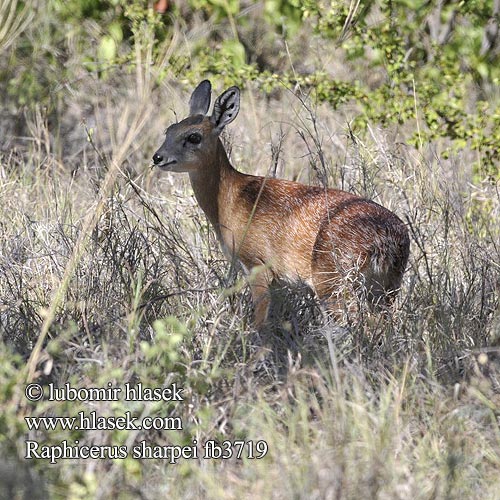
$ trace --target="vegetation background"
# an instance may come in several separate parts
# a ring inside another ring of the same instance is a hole
[[[319,0],[171,0],[154,3],[143,0],[1,0],[0,11],[0,369],[0,498],[308,498],[499,498],[500,486],[500,223],[500,87],[499,0]],[[218,93],[233,83],[242,87],[242,112],[224,137],[234,163],[242,171],[347,189],[375,200],[396,212],[409,226],[413,247],[402,291],[389,322],[366,314],[343,330],[326,323],[308,290],[276,291],[273,339],[265,341],[253,330],[248,289],[222,258],[211,229],[194,201],[187,178],[152,171],[150,159],[167,125],[185,116],[189,94],[199,80],[209,77]],[[269,449],[264,459],[196,460],[83,460],[24,460],[26,438],[56,446],[62,442],[130,447],[142,440],[158,445],[190,445],[193,440],[266,440]],[[183,386],[186,401],[169,403],[83,402],[28,402],[24,396],[26,380],[85,388],[141,382],[151,387]],[[75,416],[80,410],[106,416],[181,416],[183,431],[27,431],[25,416]]]

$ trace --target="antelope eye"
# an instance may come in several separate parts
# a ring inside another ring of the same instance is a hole
[[[202,136],[198,133],[192,133],[187,137],[187,141],[193,144],[198,144],[201,142],[202,138]]]

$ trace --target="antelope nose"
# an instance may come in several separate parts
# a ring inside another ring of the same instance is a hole
[[[153,162],[156,166],[157,165],[163,161],[163,156],[157,153],[155,153],[153,157]]]

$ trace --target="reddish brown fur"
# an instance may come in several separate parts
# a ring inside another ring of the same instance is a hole
[[[400,285],[409,254],[409,239],[406,227],[396,215],[376,203],[343,191],[309,186],[290,181],[246,175],[235,170],[230,164],[221,141],[212,132],[214,125],[209,118],[198,119],[191,117],[177,125],[176,137],[184,137],[195,130],[203,134],[204,139],[198,160],[182,161],[178,171],[188,171],[197,200],[216,230],[217,236],[227,256],[238,259],[248,271],[257,266],[265,265],[250,284],[255,305],[255,316],[258,327],[266,321],[269,302],[268,287],[273,278],[284,278],[290,280],[302,280],[314,288],[319,298],[334,312],[339,312],[347,296],[364,295],[371,303],[389,304]],[[164,154],[165,146],[158,151]]]

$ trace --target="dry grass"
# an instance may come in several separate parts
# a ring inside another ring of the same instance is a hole
[[[252,88],[243,93],[242,112],[226,138],[234,164],[244,171],[339,187],[365,195],[396,211],[409,225],[412,237],[411,256],[402,291],[390,320],[365,315],[347,330],[325,323],[311,294],[302,289],[276,293],[274,337],[266,342],[252,329],[249,293],[239,275],[232,273],[217,246],[214,235],[192,197],[187,178],[150,170],[150,160],[166,125],[187,108],[187,88],[167,83],[154,90],[145,63],[135,76],[118,70],[104,82],[87,77],[80,80],[60,118],[65,132],[55,137],[41,109],[27,117],[28,138],[10,137],[0,159],[0,330],[3,340],[0,349],[1,451],[5,461],[0,470],[4,491],[23,491],[32,498],[319,498],[497,498],[500,487],[500,358],[498,190],[493,184],[473,185],[467,154],[443,162],[435,152],[441,144],[423,145],[418,151],[403,144],[410,131],[370,129],[364,137],[351,137],[346,126],[349,118],[324,106],[308,108],[288,90],[270,101]],[[264,460],[181,460],[175,466],[160,460],[61,460],[57,465],[23,459],[27,436],[45,443],[73,442],[130,446],[144,439],[157,444],[189,444],[191,440],[224,439],[267,440],[269,451]],[[22,395],[26,378],[81,387],[102,387],[140,381],[155,388],[175,382],[185,389],[185,403],[53,402],[28,403]],[[185,428],[176,432],[73,431],[27,432],[23,417],[47,415],[74,416],[80,409],[106,415],[181,416]]]

